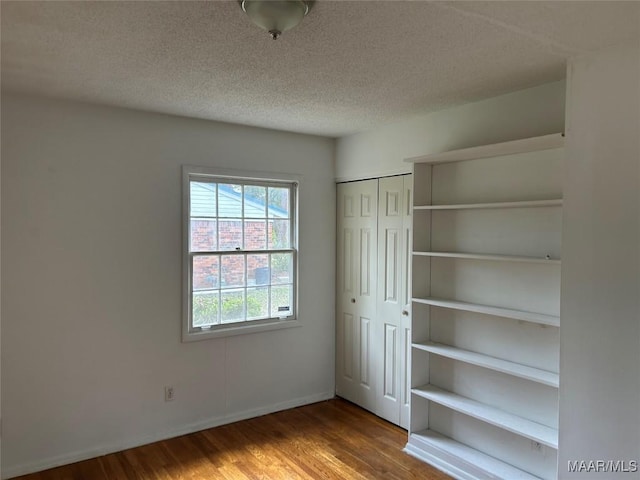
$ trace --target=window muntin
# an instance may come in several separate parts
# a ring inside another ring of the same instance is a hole
[[[187,271],[186,278],[188,285],[186,308],[187,334],[194,334],[220,330],[233,326],[243,326],[295,319],[297,258],[295,220],[296,181],[266,181],[241,178],[219,177],[186,171],[188,193],[187,204]]]

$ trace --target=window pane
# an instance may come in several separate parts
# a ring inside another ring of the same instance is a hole
[[[271,317],[284,317],[292,315],[293,306],[292,302],[293,296],[292,289],[292,285],[280,285],[271,287]]]
[[[192,316],[193,322],[193,326],[196,327],[219,324],[219,291],[202,293],[194,292],[192,296],[192,308],[193,312]]]
[[[267,224],[266,220],[244,220],[244,248],[248,250],[266,250],[266,234]]]
[[[295,187],[290,182],[271,180],[258,180],[253,185],[251,179],[216,177],[215,170],[189,172],[189,207],[188,218],[189,238],[185,246],[190,276],[185,294],[191,306],[188,328],[196,327],[195,336],[199,327],[217,326],[223,330],[234,323],[274,318],[290,318],[294,316],[296,282],[294,265],[297,246],[292,218],[295,214]]]
[[[216,217],[216,183],[198,182],[191,181],[190,184],[190,217]]]
[[[219,264],[220,260],[218,256],[208,255],[201,256],[193,256],[192,279],[192,288],[194,291],[206,289],[213,289],[219,287],[219,272],[220,274]]]
[[[241,249],[243,237],[242,230],[242,220],[219,220],[219,250],[232,250]]]
[[[268,255],[264,254],[258,255],[247,255],[246,259],[247,265],[247,285],[269,285],[270,275],[269,262]]]
[[[244,217],[249,218],[266,218],[266,187],[246,185],[244,187]]]
[[[242,215],[242,186],[233,184],[218,184],[218,217],[233,218],[240,218]]]
[[[190,251],[208,251],[217,250],[217,220],[200,219],[191,219],[191,226]]]
[[[290,224],[289,220],[270,220],[269,225],[269,249],[277,249],[290,248]]]
[[[289,253],[285,253],[281,254],[271,254],[271,284],[279,284],[292,283],[293,254]]]
[[[274,188],[270,187],[268,190],[269,200],[268,204],[269,206],[269,218],[289,218],[289,188]]]
[[[243,255],[223,255],[221,258],[221,288],[237,287],[241,287],[245,286],[245,259]]]
[[[247,319],[269,318],[268,304],[269,294],[268,287],[261,287],[257,288],[247,288]]]
[[[243,288],[238,290],[231,290],[221,291],[221,300],[222,304],[221,323],[229,323],[241,321],[245,320],[245,303],[244,292]]]

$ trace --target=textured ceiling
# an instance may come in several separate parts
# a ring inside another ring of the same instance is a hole
[[[342,136],[403,117],[460,104],[563,78],[567,57],[640,37],[640,2],[523,1],[471,2],[339,1],[318,0],[305,21],[276,41],[249,22],[236,1],[1,2],[1,77],[3,89],[188,116],[329,136]]]

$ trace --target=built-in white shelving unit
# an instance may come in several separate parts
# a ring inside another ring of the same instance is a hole
[[[412,389],[412,393],[467,415],[526,437],[551,447],[557,448],[557,430],[506,412],[482,403],[438,388],[431,385],[427,385]]]
[[[525,208],[557,206],[562,205],[562,199],[554,199],[550,200],[503,202],[465,204],[433,205],[414,205],[414,210],[449,210],[472,209],[485,209],[508,208]]]
[[[559,326],[559,316],[547,315],[538,313],[491,306],[434,298],[422,298],[414,297],[413,302],[434,306],[472,312],[530,322],[544,325]]]
[[[539,480],[539,478],[471,448],[431,430],[423,430],[412,434],[412,442],[405,448],[408,452],[427,460],[434,465],[444,470],[449,470],[452,463],[458,463],[462,466],[461,471],[467,474],[467,478],[486,478],[486,472],[491,472],[494,478],[517,480]]]
[[[427,342],[413,344],[413,348],[420,349],[438,355],[490,369],[550,386],[558,388],[559,384],[559,375],[556,373],[530,367],[516,363],[450,346],[433,342]]]
[[[460,479],[555,479],[557,474],[559,354],[562,185],[563,135],[556,134],[435,154],[407,160],[414,163],[414,186],[412,279],[411,418],[406,451]]]
[[[425,252],[415,251],[412,255],[421,256],[439,257],[458,258],[475,259],[479,260],[498,261],[526,262],[537,263],[541,263],[560,264],[560,259],[529,257],[524,256],[504,255],[470,254],[469,253],[453,252]]]

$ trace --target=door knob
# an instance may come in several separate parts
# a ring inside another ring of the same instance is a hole
[[[409,314],[410,313],[406,310],[403,310],[402,313],[403,316],[408,316]]]
[[[356,299],[355,298],[351,298],[351,303],[356,303]]]

